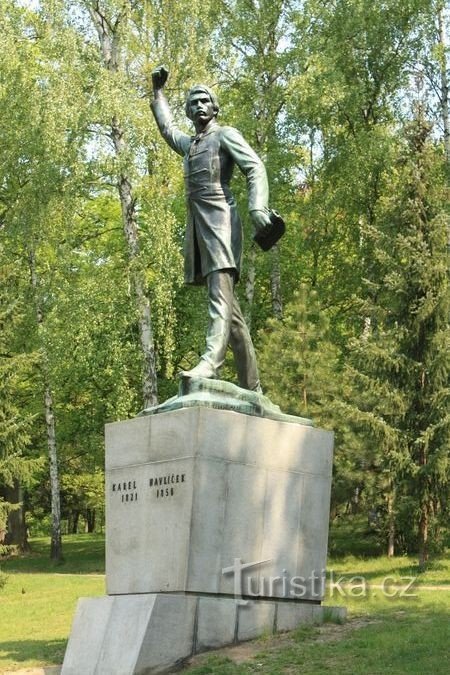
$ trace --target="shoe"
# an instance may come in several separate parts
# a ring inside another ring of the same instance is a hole
[[[209,362],[203,359],[202,358],[198,364],[190,370],[186,371],[182,371],[178,374],[182,377],[198,378],[215,379],[217,378],[217,372]]]

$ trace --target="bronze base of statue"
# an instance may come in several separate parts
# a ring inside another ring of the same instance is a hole
[[[230,410],[248,415],[309,426],[313,426],[313,422],[309,419],[283,413],[279,407],[271,402],[269,398],[260,393],[241,388],[234,384],[222,380],[189,376],[190,371],[185,371],[181,376],[178,395],[171,398],[159,405],[140,411],[139,416],[159,414],[183,408],[194,407],[205,407]]]

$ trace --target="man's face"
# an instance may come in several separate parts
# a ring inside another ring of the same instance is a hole
[[[209,121],[215,117],[215,109],[210,97],[206,92],[199,91],[197,92],[193,92],[189,97],[189,104],[190,116],[196,127],[203,128],[209,123]]]

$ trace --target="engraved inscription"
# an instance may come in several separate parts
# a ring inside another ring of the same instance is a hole
[[[159,476],[154,476],[148,479],[148,487],[153,495],[158,499],[174,497],[181,484],[186,482],[186,473],[171,473]],[[111,491],[119,502],[126,504],[137,502],[139,493],[136,480],[133,479],[114,482],[111,485]]]
[[[180,474],[173,473],[162,476],[154,476],[149,479],[149,488],[153,489],[154,493],[157,498],[165,498],[174,496],[177,488],[180,484],[185,483],[186,473]]]
[[[126,481],[114,482],[111,487],[112,489],[111,491],[119,496],[120,494],[120,499],[121,503],[129,503],[138,501],[138,496],[137,485],[135,480]]]

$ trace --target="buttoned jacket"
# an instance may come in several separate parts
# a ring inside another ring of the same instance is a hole
[[[184,158],[184,173],[187,203],[187,219],[184,245],[185,283],[202,283],[207,274],[217,269],[233,269],[238,280],[241,268],[242,248],[242,227],[235,200],[230,189],[230,181],[236,164],[245,175],[247,180],[249,211],[268,209],[268,186],[267,175],[263,163],[238,131],[234,128],[218,125],[215,119],[210,122],[203,133],[191,137],[179,129],[175,124],[166,99],[161,95],[152,102],[152,110],[162,135],[171,148]]]

